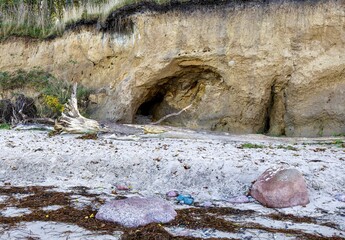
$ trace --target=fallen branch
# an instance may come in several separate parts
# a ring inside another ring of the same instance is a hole
[[[154,122],[150,124],[155,125],[159,124],[168,118],[173,116],[177,116],[181,114],[183,112],[190,108],[193,105],[191,104],[189,105],[178,112],[176,113],[172,113],[167,115],[155,122]]]
[[[27,122],[36,123],[49,125],[53,125],[55,124],[55,120],[51,118],[29,118],[28,117]]]
[[[76,92],[77,94],[77,83],[74,83],[71,98],[65,105],[65,109],[62,114],[62,115],[55,123],[54,130],[59,133],[64,132],[70,133],[85,134],[96,133],[104,130],[97,121],[83,117],[78,110]]]

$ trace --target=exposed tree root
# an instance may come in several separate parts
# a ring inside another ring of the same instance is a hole
[[[189,105],[178,112],[169,114],[165,116],[157,121],[152,123],[152,125],[156,125],[159,124],[168,118],[173,116],[177,116],[179,115],[190,108],[193,105],[191,104]]]

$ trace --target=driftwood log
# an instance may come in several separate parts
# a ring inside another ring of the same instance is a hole
[[[98,122],[94,120],[83,117],[80,113],[78,109],[77,102],[77,82],[73,86],[71,97],[67,103],[65,104],[65,108],[63,112],[61,117],[55,122],[54,128],[56,132],[61,133],[65,132],[65,133],[88,134],[94,134],[104,130]]]

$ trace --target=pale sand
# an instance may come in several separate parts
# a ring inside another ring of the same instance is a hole
[[[131,186],[134,191],[143,196],[162,195],[173,189],[193,195],[196,201],[200,202],[210,200],[222,206],[229,206],[245,209],[253,209],[264,214],[277,211],[302,216],[310,216],[339,225],[338,229],[329,229],[312,226],[300,227],[312,231],[317,231],[324,236],[345,236],[345,203],[333,198],[338,193],[345,193],[345,149],[336,144],[324,144],[345,139],[343,138],[289,138],[269,137],[261,135],[233,135],[198,132],[168,127],[154,127],[168,131],[160,134],[144,134],[139,125],[129,129],[131,136],[109,134],[103,135],[97,140],[84,140],[76,139],[77,135],[62,135],[50,137],[43,131],[24,131],[4,130],[0,131],[0,187],[10,182],[12,186],[43,185],[55,186],[61,189],[66,189],[71,186],[85,186],[109,194],[116,184]],[[279,165],[296,168],[303,174],[307,182],[311,202],[305,207],[295,207],[276,210],[266,208],[257,203],[233,205],[222,201],[233,196],[245,194],[254,180],[267,168]],[[243,143],[262,144],[265,148],[245,149],[239,148]],[[293,146],[298,151],[288,150],[286,146]],[[252,219],[252,221],[265,222],[261,219]]]

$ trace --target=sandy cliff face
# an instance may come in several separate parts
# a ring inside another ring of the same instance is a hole
[[[66,33],[63,37],[45,42],[17,40],[0,43],[0,71],[40,67],[62,78],[80,82],[96,90],[97,94],[92,97],[94,104],[94,117],[129,123],[134,121],[136,114],[152,115],[155,120],[167,114],[178,111],[192,103],[191,108],[183,114],[166,120],[171,124],[204,129],[227,131],[233,133],[251,133],[264,132],[272,134],[294,136],[313,136],[345,133],[345,5],[341,2],[330,2],[310,5],[294,4],[242,7],[224,7],[192,11],[172,11],[165,13],[144,12],[131,17],[134,25],[132,33],[102,33],[90,28]]]

